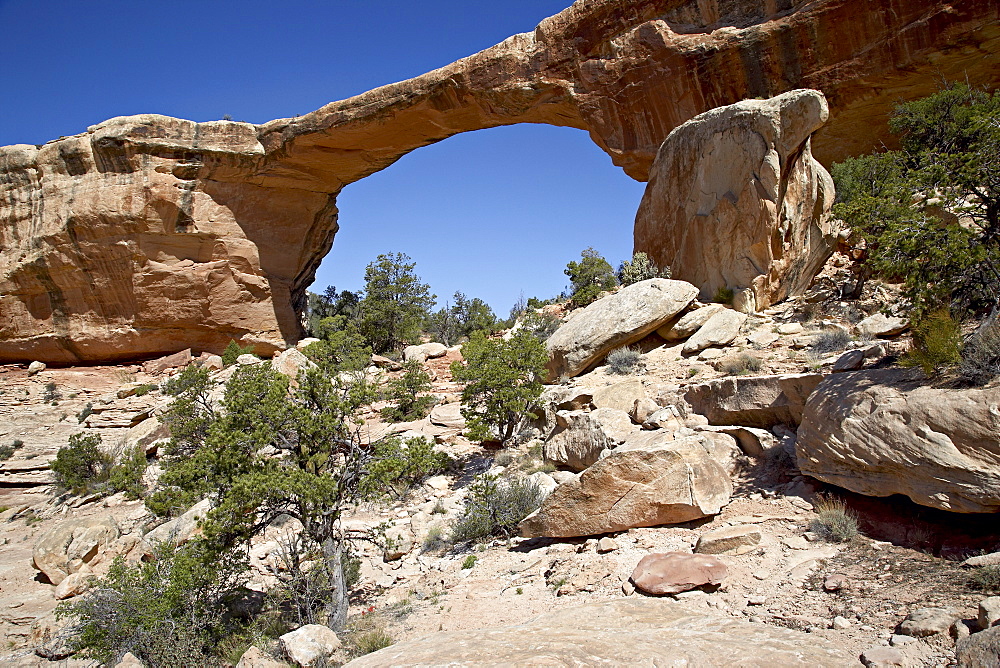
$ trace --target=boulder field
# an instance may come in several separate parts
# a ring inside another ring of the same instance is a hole
[[[745,0],[723,3],[688,0],[580,0],[532,30],[432,72],[331,104],[303,116],[256,125],[226,121],[200,123],[152,114],[115,118],[43,145],[14,145],[0,149],[0,362],[40,360],[51,364],[130,359],[184,350],[219,352],[233,338],[267,355],[297,341],[302,334],[297,312],[338,228],[336,198],[343,187],[386,167],[410,151],[461,132],[525,122],[581,128],[632,178],[648,181],[658,148],[673,129],[700,113],[749,98],[768,97],[803,87],[821,90],[829,101],[830,117],[811,142],[818,159],[825,162],[871,149],[885,136],[885,119],[896,101],[929,95],[943,78],[995,85],[1000,75],[997,3],[973,1],[902,3],[895,0],[758,3]],[[739,276],[685,276],[699,256],[650,247],[679,265],[674,275],[706,290],[724,279],[752,292],[761,304],[779,298],[789,281],[772,281],[769,266],[757,266],[747,286],[747,263],[733,265]],[[794,284],[802,263],[783,244],[818,243],[825,232],[813,224],[808,234],[792,230],[770,240],[772,250],[754,249],[752,257],[782,264]],[[743,188],[715,193],[741,202]],[[765,229],[739,238],[769,238]],[[812,193],[793,193],[799,202],[811,201]]]

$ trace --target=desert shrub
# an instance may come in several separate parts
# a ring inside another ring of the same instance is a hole
[[[436,550],[448,544],[444,530],[439,526],[432,526],[429,530],[422,543],[422,551],[427,552]]]
[[[432,390],[431,378],[419,362],[412,360],[404,364],[404,373],[399,377],[389,381],[385,397],[394,404],[381,409],[381,417],[385,420],[395,422],[402,422],[416,420],[426,417],[436,400],[432,395],[422,394]]]
[[[541,341],[545,341],[558,329],[561,324],[561,320],[556,316],[550,313],[533,310],[529,310],[523,315],[521,329],[525,330]]]
[[[603,291],[613,289],[617,284],[617,279],[611,266],[603,256],[591,247],[581,252],[581,260],[569,262],[564,272],[570,279],[572,286],[571,300],[574,306],[580,307],[588,305],[597,299]]]
[[[42,398],[42,402],[48,403],[56,401],[61,398],[61,394],[58,390],[57,386],[55,382],[48,382],[45,386]]]
[[[386,616],[381,610],[377,612],[370,608],[351,619],[347,631],[341,636],[351,657],[357,657],[377,651],[393,644],[396,640],[385,630]],[[402,606],[402,610],[408,606]]]
[[[493,536],[509,537],[515,535],[518,523],[539,507],[542,500],[542,492],[533,481],[526,479],[511,480],[506,478],[502,480],[494,475],[484,474],[477,477],[470,486],[462,512],[453,529],[451,537],[454,541],[480,540]]]
[[[850,335],[846,330],[839,328],[831,328],[820,331],[814,336],[810,347],[811,351],[817,354],[828,354],[841,351],[847,348],[850,344],[852,340]]]
[[[913,338],[914,346],[901,360],[902,365],[914,367],[918,366],[929,376],[939,367],[957,365],[961,360],[962,337],[959,324],[954,320],[947,309],[941,309],[925,315],[913,326]]]
[[[156,384],[145,383],[138,386],[135,390],[135,396],[144,396],[149,393],[159,388]]]
[[[970,573],[969,580],[969,586],[975,590],[987,593],[996,593],[1000,592],[1000,566],[996,565],[988,565],[976,568]]]
[[[731,304],[735,296],[734,290],[726,286],[722,286],[717,289],[712,300],[717,303],[727,304]]]
[[[235,340],[230,340],[230,342],[224,350],[222,357],[223,364],[227,367],[235,363],[238,358],[239,357],[244,354],[253,354],[253,346],[249,345],[245,347],[241,347]]]
[[[140,446],[134,446],[123,451],[119,458],[119,462],[112,467],[109,473],[108,487],[112,493],[124,492],[128,499],[138,499],[143,497],[145,490],[143,478],[147,465],[147,461],[144,449]]]
[[[55,478],[56,484],[59,488],[79,494],[95,491],[105,486],[109,478],[113,462],[112,457],[100,449],[101,435],[79,433],[71,436],[68,445],[60,448],[50,466]]]
[[[974,385],[984,385],[1000,375],[1000,326],[995,319],[991,319],[982,325],[967,341],[962,351],[959,372],[962,378],[967,382]]]
[[[144,451],[140,446],[123,451],[117,459],[100,448],[101,435],[80,433],[70,437],[68,445],[59,449],[55,459],[50,465],[59,488],[78,494],[124,492],[129,499],[140,499],[145,491],[142,480],[147,464]]]
[[[17,450],[23,447],[23,441],[17,439],[6,445],[0,446],[0,461],[4,461],[11,458]]]
[[[82,424],[93,412],[93,406],[91,402],[87,402],[84,407],[77,415],[78,424]]]
[[[458,382],[465,383],[462,394],[462,414],[467,420],[467,438],[480,441],[496,439],[505,444],[518,434],[527,421],[536,417],[532,411],[543,390],[542,382],[548,357],[545,347],[540,340],[528,332],[521,330],[508,340],[488,340],[479,332],[463,347],[464,363],[456,361],[451,364],[452,377]]]
[[[640,362],[641,355],[638,350],[628,347],[620,347],[611,351],[606,357],[607,369],[609,373],[620,375],[626,375],[635,371]]]
[[[475,555],[467,555],[463,561],[461,568],[464,570],[472,569],[475,565],[478,559]]]
[[[493,460],[493,465],[496,466],[505,467],[509,465],[514,461],[515,457],[513,453],[505,450],[496,454]]]
[[[153,560],[134,565],[127,564],[121,556],[113,562],[106,577],[97,580],[85,595],[60,605],[56,612],[59,618],[70,618],[73,635],[69,645],[82,656],[109,665],[126,652],[130,652],[151,668],[190,665],[205,666],[222,665],[212,650],[217,640],[224,635],[229,624],[220,613],[220,602],[234,586],[242,565],[238,560],[216,559],[210,563],[204,558],[205,544],[196,539],[178,548],[169,543],[155,546]]]
[[[643,280],[654,278],[670,278],[672,270],[668,267],[661,269],[655,265],[645,252],[634,252],[631,261],[627,260],[621,263],[617,276],[622,286],[628,286]]]
[[[763,367],[763,363],[761,359],[753,355],[746,353],[742,353],[737,356],[723,360],[719,367],[719,371],[727,375],[741,375],[760,372]]]
[[[383,439],[374,445],[375,460],[370,464],[367,480],[361,483],[361,489],[364,494],[375,494],[377,487],[384,486],[388,481],[395,493],[401,495],[427,478],[447,470],[453,461],[448,455],[434,450],[433,443],[425,437],[413,437],[404,441],[396,436]]]
[[[811,523],[811,529],[831,542],[841,543],[853,540],[858,534],[858,528],[857,519],[853,512],[847,509],[843,501],[834,497],[822,497],[814,504],[818,517]]]
[[[381,628],[377,628],[351,636],[350,644],[353,656],[362,656],[385,648],[394,644],[395,640],[388,632]]]

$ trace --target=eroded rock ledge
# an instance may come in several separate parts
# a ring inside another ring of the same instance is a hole
[[[346,185],[386,167],[411,150],[462,132],[524,121],[581,128],[633,178],[646,180],[657,149],[670,130],[701,112],[749,97],[767,97],[796,88],[821,89],[830,101],[831,120],[813,139],[814,154],[823,162],[869,149],[881,135],[884,118],[897,100],[930,94],[942,77],[995,85],[1000,77],[1000,30],[997,3],[960,0],[948,4],[872,0],[861,5],[845,0],[791,1],[581,0],[528,32],[430,73],[331,104],[305,116],[255,125],[222,121],[198,123],[156,115],[119,117],[40,147],[21,145],[0,148],[0,361],[41,360],[52,363],[128,359],[188,348],[218,351],[232,338],[255,344],[262,354],[281,348],[302,334],[296,312],[337,229],[336,195]]]

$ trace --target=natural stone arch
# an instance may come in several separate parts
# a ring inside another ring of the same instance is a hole
[[[814,152],[824,161],[867,150],[881,137],[883,121],[897,99],[930,94],[942,77],[996,85],[998,68],[997,4],[960,0],[947,5],[876,0],[859,5],[848,0],[643,0],[581,0],[528,32],[430,73],[331,104],[304,116],[255,125],[223,121],[198,123],[154,115],[117,118],[40,147],[22,145],[0,148],[0,361],[42,360],[59,363],[135,358],[185,348],[218,350],[234,337],[269,353],[301,335],[296,311],[337,229],[336,197],[343,187],[387,166],[410,151],[460,132],[515,123],[545,123],[582,129],[633,178],[645,180],[657,148],[672,128],[702,111],[744,99],[805,87],[823,90],[831,104],[831,121],[814,137]]]

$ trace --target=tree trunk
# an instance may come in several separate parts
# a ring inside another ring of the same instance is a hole
[[[331,598],[327,603],[326,609],[327,615],[327,624],[333,631],[341,631],[346,625],[348,610],[348,595],[343,568],[343,541],[329,537],[323,544],[323,554],[331,581]]]

